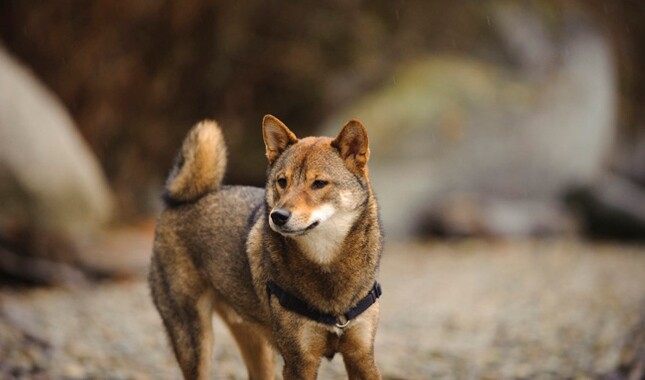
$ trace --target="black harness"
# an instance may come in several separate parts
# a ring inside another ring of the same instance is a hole
[[[281,306],[288,310],[315,321],[324,324],[337,327],[342,329],[348,326],[349,322],[353,319],[357,317],[373,305],[382,294],[381,286],[377,281],[367,295],[363,298],[353,307],[341,315],[337,316],[317,310],[305,302],[288,292],[279,287],[275,282],[269,281],[266,287],[267,294],[269,298],[273,295],[277,298]]]

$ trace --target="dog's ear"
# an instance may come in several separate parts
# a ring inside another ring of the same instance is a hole
[[[367,163],[370,153],[368,143],[368,138],[366,129],[360,121],[356,120],[350,120],[345,125],[339,134],[332,142],[332,147],[336,148],[348,168],[353,172],[361,176],[367,175]]]
[[[289,146],[297,142],[298,140],[294,133],[289,130],[284,123],[272,115],[265,115],[263,119],[263,134],[266,150],[266,155],[271,165],[284,151]]]

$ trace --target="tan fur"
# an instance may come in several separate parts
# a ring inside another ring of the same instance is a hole
[[[345,161],[349,169],[359,175],[363,175],[367,176],[367,162],[370,154],[366,130],[360,121],[356,120],[350,120],[345,126],[337,138],[332,142],[332,146],[336,147],[339,151],[341,156]]]
[[[275,348],[285,360],[284,379],[315,379],[321,358],[341,353],[350,379],[379,379],[380,375],[373,359],[373,347],[379,311],[378,302],[342,329],[318,323],[283,308],[275,297],[268,298],[265,288],[269,280],[321,311],[337,315],[343,314],[368,293],[376,279],[382,246],[382,236],[376,203],[367,174],[368,146],[366,130],[358,121],[349,121],[336,138],[310,137],[299,140],[278,118],[268,115],[263,120],[263,134],[269,166],[266,189],[219,185],[224,171],[225,149],[219,128],[212,122],[199,124],[186,137],[175,169],[171,172],[166,189],[168,206],[159,218],[149,279],[153,298],[161,316],[182,371],[187,379],[209,379],[212,338],[211,313],[217,312],[229,327],[239,347],[251,379],[273,379]],[[281,225],[275,224],[270,214],[276,210],[288,211],[289,219]]]
[[[266,115],[263,119],[263,136],[264,140],[267,144],[266,155],[270,163],[276,160],[285,149],[290,145],[298,141],[297,140],[296,136],[278,119],[271,115]]]
[[[202,195],[214,190],[220,185],[225,171],[226,163],[226,148],[221,130],[215,121],[206,120],[199,123],[190,131],[183,144],[176,163],[166,184],[168,196],[177,201],[193,201]]]

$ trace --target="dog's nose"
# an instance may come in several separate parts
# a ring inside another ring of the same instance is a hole
[[[291,215],[291,214],[288,210],[282,209],[277,209],[273,211],[272,211],[270,215],[271,218],[274,224],[278,226],[282,226],[286,224],[289,219]]]

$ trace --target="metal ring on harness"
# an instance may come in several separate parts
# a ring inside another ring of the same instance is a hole
[[[342,317],[339,317],[337,322],[335,324],[336,327],[342,329],[346,328],[349,325],[350,321],[344,316],[340,316]],[[343,321],[344,319],[344,323]]]

